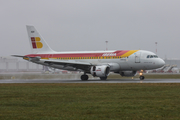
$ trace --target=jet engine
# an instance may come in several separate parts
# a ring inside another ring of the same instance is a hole
[[[136,76],[137,72],[138,71],[121,71],[119,72],[122,77],[124,76],[127,77],[131,77]]]
[[[101,66],[92,66],[90,72],[94,77],[107,77],[108,76],[110,71],[110,67],[108,66],[103,65]]]

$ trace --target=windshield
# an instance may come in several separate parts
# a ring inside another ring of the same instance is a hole
[[[158,56],[156,55],[147,55],[147,58],[158,58]]]

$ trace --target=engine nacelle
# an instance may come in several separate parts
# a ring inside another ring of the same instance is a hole
[[[108,76],[110,71],[110,67],[108,66],[103,65],[101,66],[92,66],[90,72],[94,77],[107,77]]]
[[[121,71],[119,72],[122,77],[124,76],[127,77],[132,77],[136,75],[137,73],[137,71]]]

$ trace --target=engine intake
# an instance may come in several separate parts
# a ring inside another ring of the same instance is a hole
[[[92,66],[90,72],[94,77],[107,77],[108,76],[110,71],[110,67],[108,66],[102,65],[104,66]]]

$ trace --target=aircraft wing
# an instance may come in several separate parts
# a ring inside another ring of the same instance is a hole
[[[45,63],[49,63],[49,64],[53,63],[51,64],[64,65],[83,65],[90,66],[93,64],[86,62],[82,62],[72,61],[58,60],[45,60],[44,64]]]
[[[91,63],[87,62],[81,62],[73,61],[63,60],[49,59],[41,59],[41,57],[30,57],[18,55],[11,55],[15,57],[20,57],[26,60],[37,63],[38,62],[40,61],[46,64],[51,67],[54,65],[61,65],[65,67],[63,68],[68,67],[73,67],[77,69],[78,71],[78,69],[86,71],[90,71],[89,70],[92,65]]]
[[[92,65],[91,63],[85,62],[70,61],[62,60],[43,60],[45,64],[46,63],[50,65],[48,66],[57,65],[61,65],[65,67],[70,67],[68,66],[73,67],[74,67],[74,68],[83,70],[88,71],[89,71],[89,70]]]

